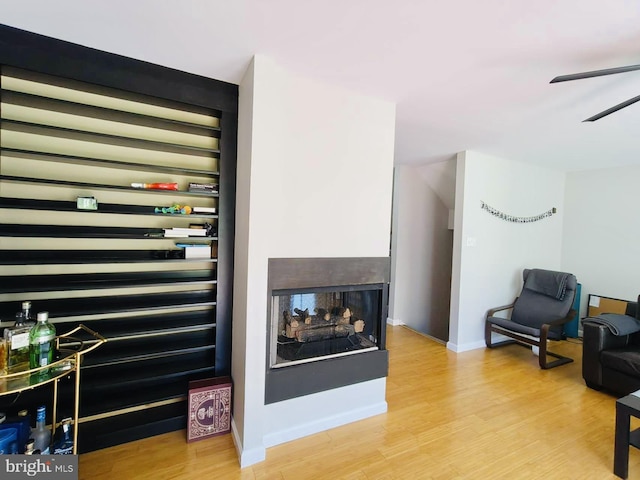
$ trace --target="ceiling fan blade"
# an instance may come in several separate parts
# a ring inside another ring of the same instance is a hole
[[[631,105],[639,101],[640,101],[640,95],[639,95],[608,109],[593,116],[587,119],[583,120],[583,122],[592,122],[602,118],[621,109]]]
[[[640,70],[640,65],[631,65],[629,66],[619,67],[607,69],[591,71],[573,74],[557,76],[550,81],[550,83],[555,83],[575,80],[595,77],[608,75]]]

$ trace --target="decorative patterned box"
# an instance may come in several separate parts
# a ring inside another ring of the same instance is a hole
[[[217,377],[189,382],[188,416],[187,435],[187,443],[217,435],[228,433],[231,427],[231,397],[232,383],[230,377]]]

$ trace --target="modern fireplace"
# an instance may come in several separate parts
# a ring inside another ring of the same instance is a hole
[[[388,369],[388,357],[385,347],[385,339],[389,270],[389,259],[377,257],[351,258],[269,259],[269,297],[266,387],[265,395],[266,403],[270,403],[386,376]]]
[[[270,368],[278,368],[330,358],[378,350],[379,330],[382,310],[383,284],[373,284],[278,290],[272,292]]]

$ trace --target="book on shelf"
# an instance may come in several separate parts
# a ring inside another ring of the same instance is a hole
[[[164,237],[203,237],[207,236],[207,230],[203,228],[164,228]]]
[[[211,193],[218,193],[218,184],[210,183],[198,183],[190,182],[188,188],[188,192]]]
[[[182,249],[184,253],[184,258],[212,258],[212,250],[210,244],[197,244],[181,243],[177,243],[176,246]]]
[[[194,246],[184,247],[185,258],[212,258],[211,251],[211,247],[207,245],[208,246]]]
[[[215,214],[217,211],[215,207],[192,207],[192,212],[195,213],[210,213]]]

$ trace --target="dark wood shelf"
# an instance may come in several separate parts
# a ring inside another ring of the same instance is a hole
[[[146,335],[138,337],[130,337],[108,342],[108,348],[89,357],[83,362],[83,368],[87,369],[134,363],[159,358],[169,358],[173,356],[188,354],[215,348],[215,331],[211,328],[181,332],[173,331],[170,336],[166,331],[155,335],[150,332]]]
[[[217,258],[193,258],[185,259],[183,249],[173,249],[169,250],[0,250],[0,265],[7,265],[80,264],[102,264],[125,263],[172,262],[200,262],[217,263]]]
[[[82,323],[109,340],[85,357],[81,366],[79,444],[81,453],[186,427],[186,398],[189,381],[230,374],[238,97],[238,86],[0,25],[0,69],[2,77],[16,80],[3,82],[0,145],[0,184],[2,188],[0,230],[0,293],[11,300],[0,300],[1,327],[7,325],[20,307],[16,296],[33,301],[33,311],[47,311],[59,332]],[[213,224],[219,237],[164,237],[161,229],[206,222]],[[18,399],[7,399],[31,410],[44,403],[51,410],[49,385],[35,391],[24,391]],[[216,258],[184,258],[184,250],[174,246],[178,243],[214,243]],[[155,210],[176,203],[217,208],[216,214],[156,214]],[[178,181],[182,191],[131,188],[131,182],[161,182]],[[219,184],[219,193],[187,192],[188,182]],[[76,196],[95,195],[99,210],[77,210]],[[60,380],[59,391],[63,396],[73,390],[74,382],[66,377]],[[42,88],[21,92],[23,81],[41,84]],[[59,121],[51,113],[75,116],[76,122]],[[59,414],[69,414],[69,402],[59,402]],[[13,404],[0,401],[0,410],[13,409]],[[117,106],[111,99],[139,104]],[[80,340],[89,343],[96,341],[80,333]],[[60,95],[75,90],[82,95]],[[82,94],[109,97],[100,100]],[[22,115],[26,108],[37,115]]]
[[[49,38],[44,41],[33,40],[31,33],[7,27],[5,32],[0,32],[0,39],[12,44],[16,42],[15,38],[23,34],[26,44],[30,40],[33,45],[26,50],[33,55],[37,45],[43,51],[56,50],[51,54],[62,58],[36,59],[32,68],[28,68],[22,55],[16,52],[5,54],[3,75],[12,78],[77,90],[100,96],[104,96],[147,105],[220,118],[225,111],[237,112],[237,103],[233,102],[233,91],[237,100],[237,85],[216,81],[206,77],[201,77],[143,62],[146,71],[144,81],[140,77],[140,61],[110,54],[110,61],[105,60],[105,53],[77,45],[69,48],[68,43]],[[130,75],[113,73],[124,63],[129,63],[125,69]],[[91,62],[91,68],[73,67],[74,59],[80,64]],[[77,57],[79,50],[85,49],[85,56]],[[185,82],[185,74],[196,82]],[[198,93],[194,92],[195,83],[199,84]],[[57,48],[50,44],[58,42]],[[212,81],[218,84],[212,87]],[[66,71],[67,75],[60,74]]]
[[[113,343],[124,342],[130,339],[158,336],[166,336],[197,331],[213,330],[216,326],[215,319],[215,312],[213,308],[201,310],[180,312],[155,312],[149,315],[141,315],[134,318],[125,316],[116,318],[96,319],[86,323],[90,325],[92,329],[103,331],[103,336]],[[77,336],[81,341],[92,341],[90,336]]]
[[[207,348],[181,356],[180,361],[173,357],[158,357],[140,360],[136,363],[136,368],[127,368],[116,370],[107,367],[82,370],[82,380],[85,390],[95,395],[100,395],[106,392],[114,392],[119,391],[126,394],[133,389],[144,389],[161,386],[172,380],[193,376],[197,376],[211,368],[214,351],[214,348]],[[188,393],[185,384],[184,394]]]
[[[74,274],[44,275],[8,276],[0,276],[0,293],[39,292],[53,291],[63,284],[65,290],[80,290],[120,288],[161,285],[168,284],[216,284],[215,273],[212,269],[191,270],[138,272],[106,273]]]
[[[219,197],[219,193],[210,193],[192,192],[179,190],[141,189],[128,186],[108,185],[92,183],[67,181],[16,176],[0,175],[0,181],[40,184],[53,185],[71,187],[76,187],[94,190],[104,190],[125,191],[149,194],[180,196],[192,196],[208,198],[214,198]]]
[[[0,224],[0,237],[27,237],[50,238],[73,238],[96,239],[138,239],[161,240],[176,240],[189,239],[193,241],[215,241],[218,237],[196,236],[168,237],[163,236],[163,229],[157,229],[134,227],[115,227],[72,225],[52,225]]]
[[[134,312],[162,310],[172,308],[183,308],[215,306],[216,302],[216,292],[211,290],[190,290],[185,292],[167,293],[133,294],[123,295],[94,296],[85,298],[60,298],[38,300],[37,305],[38,311],[49,311],[52,323],[59,323],[58,318],[122,313],[129,314]],[[14,318],[15,312],[15,301],[0,301],[0,318]]]
[[[117,416],[117,422],[112,418],[103,418],[79,425],[79,436],[83,437],[83,441],[80,445],[79,453],[85,453],[95,450],[125,443],[185,428],[187,407],[185,402],[179,402],[139,411],[135,411]]]
[[[129,366],[137,366],[138,362],[153,360],[161,358],[166,359],[174,357],[180,357],[180,362],[185,355],[216,349],[214,344],[207,344],[196,346],[187,345],[186,342],[183,342],[184,347],[180,349],[180,342],[171,345],[172,350],[168,351],[162,350],[152,351],[148,351],[134,355],[130,354],[127,356],[113,354],[110,358],[106,356],[95,362],[88,362],[82,367],[89,369],[93,367],[112,367],[117,366],[121,368]]]
[[[219,154],[220,150],[218,149],[176,144],[138,138],[127,137],[110,134],[89,132],[68,128],[47,125],[24,121],[3,119],[3,129],[9,131],[50,136],[92,143],[98,143],[150,150],[168,152],[180,154],[191,155],[195,153],[206,154]]]
[[[82,379],[84,387],[83,398],[80,414],[81,418],[91,416],[108,414],[113,411],[133,407],[146,406],[145,411],[149,412],[149,404],[160,402],[179,397],[186,396],[188,382],[191,380],[215,376],[211,363],[214,351],[210,349],[194,353],[186,354],[180,357],[185,362],[176,362],[176,358],[144,360],[139,362],[139,366],[148,370],[148,375],[142,375],[139,368],[123,370],[121,375],[113,376],[109,368],[83,369]]]
[[[218,218],[218,214],[178,214],[156,213],[155,210],[156,207],[144,205],[128,205],[120,204],[98,203],[98,210],[85,210],[77,208],[77,202],[73,201],[53,200],[28,199],[4,197],[0,197],[0,208],[34,210],[44,210],[74,212],[92,214],[116,214],[157,216],[179,219],[194,219],[198,218],[207,219],[214,219]]]
[[[91,165],[122,170],[132,170],[146,172],[159,172],[171,174],[202,176],[219,177],[219,171],[214,171],[182,168],[160,165],[135,163],[117,160],[100,159],[100,158],[60,154],[13,148],[2,147],[0,151],[14,157],[71,164],[76,165]]]
[[[167,119],[149,115],[84,104],[5,89],[1,89],[0,93],[4,103],[42,110],[46,110],[80,116],[89,118],[166,130],[197,135],[211,136],[216,138],[220,138],[220,128],[171,119]]]
[[[107,411],[115,411],[126,409],[134,408],[138,406],[158,402],[164,402],[176,399],[184,399],[185,395],[184,390],[184,377],[188,378],[187,373],[164,385],[143,390],[137,390],[128,395],[124,395],[119,391],[115,393],[109,392],[102,392],[98,395],[87,395],[80,413],[80,417],[88,417],[100,415]],[[103,409],[108,406],[108,410]]]

